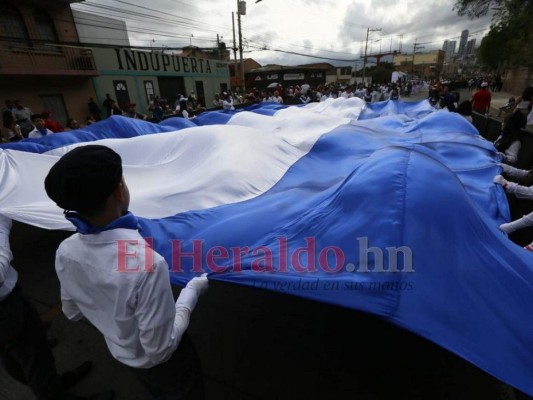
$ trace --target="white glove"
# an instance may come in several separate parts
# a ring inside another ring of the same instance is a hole
[[[502,175],[497,175],[493,178],[493,182],[502,186],[505,188],[508,182],[504,179]]]
[[[497,164],[501,167],[504,173],[510,173],[512,171],[512,167],[507,164],[503,163],[501,163]]]
[[[200,276],[192,279],[187,283],[186,288],[194,290],[197,292],[198,296],[205,292],[208,288],[208,284],[207,273],[205,273]]]
[[[500,160],[506,160],[506,156],[505,153],[501,152],[497,152],[496,154],[502,159]]]

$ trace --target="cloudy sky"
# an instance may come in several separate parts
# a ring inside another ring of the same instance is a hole
[[[442,48],[443,40],[456,40],[458,45],[461,31],[468,28],[471,39],[475,38],[477,45],[488,31],[490,24],[490,17],[473,20],[458,16],[453,10],[454,0],[259,0],[248,0],[246,4],[247,14],[241,17],[244,52],[244,58],[252,58],[261,64],[277,64],[288,65],[318,62],[329,62],[335,65],[357,65],[364,52],[368,28],[373,29],[369,33],[367,54],[400,50],[406,53],[413,53],[413,43],[419,43],[420,51]],[[235,24],[237,33],[237,0],[87,0],[81,4],[72,4],[75,9],[124,20],[127,24],[131,45],[175,48],[191,44],[200,47],[214,47],[218,34],[229,48],[233,47],[232,12],[235,12]],[[301,55],[309,55],[323,58],[312,58]]]

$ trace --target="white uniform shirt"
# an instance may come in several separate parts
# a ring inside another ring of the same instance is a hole
[[[233,98],[229,97],[226,97],[222,102],[223,111],[224,110],[230,111],[235,109],[233,105]]]
[[[160,255],[145,245],[145,241],[136,230],[119,228],[88,235],[76,234],[63,241],[56,254],[56,271],[60,281],[63,312],[69,319],[78,320],[84,316],[103,334],[111,354],[119,361],[130,366],[140,368],[149,368],[166,361],[176,349],[188,325],[190,315],[196,304],[198,297],[197,291],[187,287],[182,290],[176,304],[172,296],[167,263]],[[120,252],[120,243],[130,243]]]
[[[505,190],[509,193],[513,193],[517,198],[533,199],[533,186],[523,186],[518,184],[514,182],[508,182]],[[528,175],[529,171],[515,168],[511,166],[506,166],[505,171],[508,176],[514,178],[522,178]]]
[[[505,156],[505,161],[511,164],[513,164],[517,161],[519,150],[520,152],[521,147],[521,143],[519,140],[515,140],[504,152]]]
[[[40,138],[45,136],[41,131],[36,128],[33,129],[33,130],[29,132],[28,137],[29,138]],[[46,131],[46,136],[54,134],[55,133],[46,128],[42,129]]]
[[[9,238],[12,222],[10,219],[0,214],[0,301],[4,300],[11,292],[15,286],[17,281],[18,275],[11,265],[12,255],[10,248]]]

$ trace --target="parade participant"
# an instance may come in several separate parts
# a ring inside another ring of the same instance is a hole
[[[524,170],[515,168],[506,164],[500,164],[503,170],[503,173],[509,178],[519,182],[512,182],[506,179],[501,175],[494,176],[494,183],[501,185],[507,193],[513,194],[518,198],[529,199],[533,199],[533,170]],[[514,221],[500,225],[499,229],[509,234],[524,228],[533,227],[533,213],[530,213]],[[529,249],[527,250],[533,251],[533,243],[532,243],[524,248]]]
[[[114,358],[131,368],[150,393],[153,399],[204,399],[199,359],[185,332],[192,312],[201,294],[208,288],[207,275],[191,279],[174,303],[167,262],[149,246],[141,246],[133,253],[117,250],[118,243],[146,243],[138,231],[137,218],[129,211],[130,194],[122,173],[121,156],[106,146],[88,145],[75,148],[63,156],[50,170],[45,180],[45,188],[48,195],[59,207],[65,210],[66,216],[77,228],[77,233],[62,242],[56,254],[56,271],[60,282],[63,311],[69,319],[76,320],[86,317],[104,336],[109,350]],[[134,266],[144,266],[137,272],[130,271]]]
[[[44,326],[34,306],[23,294],[18,284],[18,275],[15,269],[11,266],[12,256],[9,239],[12,224],[12,220],[0,214],[0,359],[9,375],[18,381],[28,386],[39,400],[77,400],[88,399],[111,400],[114,396],[112,392],[86,398],[77,396],[67,393],[67,389],[87,375],[91,368],[91,362],[84,362],[78,367],[65,373],[61,377],[57,373],[54,358],[47,340]]]
[[[521,141],[521,129],[525,128],[527,119],[521,112],[516,111],[506,118],[503,124],[502,133],[495,142],[495,147],[502,156],[504,163],[513,164],[517,161],[519,152],[522,146]]]

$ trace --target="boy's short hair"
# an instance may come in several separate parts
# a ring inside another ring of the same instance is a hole
[[[60,208],[70,211],[76,211],[86,215],[92,215],[103,208],[107,199],[122,180],[122,164],[120,155],[108,147],[99,145],[87,145],[78,147],[63,155],[51,169],[45,179],[45,189],[48,195]]]

